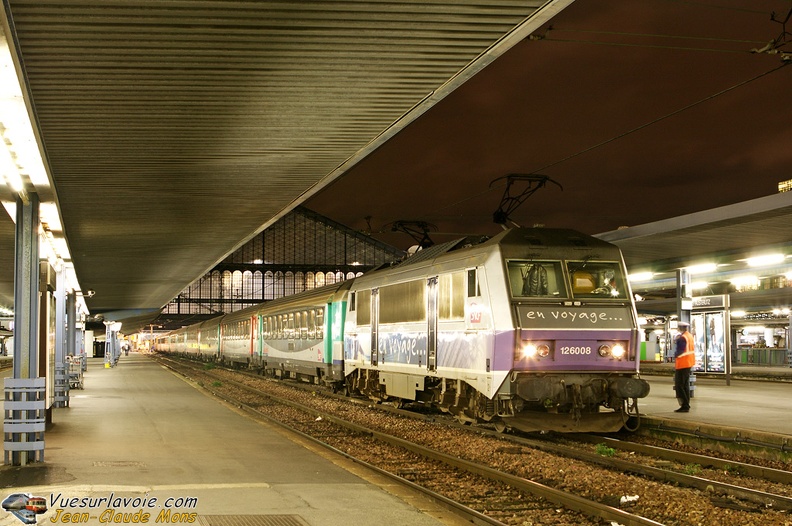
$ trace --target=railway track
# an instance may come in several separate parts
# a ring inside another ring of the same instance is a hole
[[[179,368],[189,368],[187,375],[205,384],[218,383],[212,389],[217,396],[249,398],[245,404],[258,410],[281,411],[286,407],[311,417],[292,417],[292,426],[312,435],[321,427],[317,422],[344,427],[363,440],[362,444],[351,448],[355,455],[371,448],[371,438],[402,453],[392,453],[397,459],[409,453],[409,459],[380,467],[402,478],[418,482],[448,499],[462,501],[477,514],[504,524],[522,524],[531,513],[543,514],[542,524],[586,524],[578,518],[571,518],[556,510],[560,506],[586,515],[590,524],[601,524],[603,520],[616,524],[741,524],[783,525],[792,522],[786,510],[792,509],[792,501],[786,496],[720,482],[596,453],[574,450],[579,448],[551,444],[543,441],[502,435],[477,428],[460,429],[430,421],[436,417],[397,414],[386,418],[367,403],[364,407],[369,416],[351,418],[353,404],[304,390],[297,396],[294,388],[259,377],[244,377],[245,385],[238,384],[239,374],[226,371],[204,371],[194,365],[180,364]],[[466,497],[448,496],[449,486],[459,491],[459,482],[469,480],[470,488],[486,488],[466,492]],[[325,440],[338,449],[355,442],[346,435],[339,441]],[[427,474],[441,471],[436,466],[457,470],[455,474],[446,472],[429,482]],[[433,467],[421,467],[421,459],[432,459]],[[268,390],[269,402],[262,402],[261,388]],[[301,399],[299,409],[290,404],[295,397]],[[380,464],[385,455],[377,454],[374,459]],[[551,522],[545,517],[549,511],[556,520]],[[698,490],[684,490],[676,486],[687,486]],[[336,429],[328,434],[334,436],[340,432]],[[660,482],[647,482],[649,476]],[[331,407],[317,409],[317,404]],[[271,393],[289,389],[278,395]]]
[[[610,506],[510,474],[483,464],[463,459],[406,439],[338,417],[324,410],[269,393],[263,394],[257,389],[228,378],[192,368],[189,372],[194,381],[200,376],[220,379],[212,381],[232,387],[238,397],[221,390],[217,383],[208,389],[230,403],[285,426],[346,456],[406,482],[449,506],[468,520],[478,524],[524,524],[527,516],[540,515],[542,524],[570,524],[593,525],[602,524],[602,520],[627,526],[655,526],[659,523]],[[172,367],[183,374],[184,364]],[[548,514],[555,522],[546,522]],[[403,415],[390,418],[404,420]]]

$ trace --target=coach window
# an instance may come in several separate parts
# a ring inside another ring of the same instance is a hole
[[[316,336],[316,311],[313,309],[307,312],[308,320],[307,326],[308,330],[308,338],[313,340]]]
[[[319,307],[316,311],[316,334],[317,332],[316,338],[320,339],[324,338],[324,309]]]
[[[512,260],[507,263],[509,281],[513,297],[548,297],[552,298],[567,297],[566,289],[564,285],[562,269],[560,262],[534,261],[518,261]]]
[[[292,340],[295,336],[295,324],[294,313],[289,313],[287,319],[287,337]]]
[[[301,338],[306,339],[308,338],[309,334],[310,327],[310,323],[309,316],[307,311],[303,311],[301,318]]]

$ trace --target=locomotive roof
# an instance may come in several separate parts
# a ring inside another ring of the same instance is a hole
[[[591,236],[569,229],[533,228],[511,228],[491,238],[487,237],[468,237],[458,239],[421,250],[391,268],[399,268],[432,260],[451,252],[476,246],[491,245],[500,245],[505,258],[520,257],[541,257],[547,249],[552,248],[563,254],[567,249],[571,254],[566,257],[577,257],[582,252],[589,256],[592,249],[612,250],[617,249],[614,245]],[[530,246],[530,250],[526,253],[526,246]],[[601,256],[605,256],[607,252],[602,252]]]
[[[569,229],[529,228],[515,228],[506,231],[498,241],[506,258],[531,256],[540,257],[549,249],[554,249],[554,258],[560,257],[571,258],[583,256],[598,256],[612,258],[616,246],[591,236]],[[591,250],[601,251],[597,254],[591,254]],[[529,254],[526,254],[526,247],[530,247]]]

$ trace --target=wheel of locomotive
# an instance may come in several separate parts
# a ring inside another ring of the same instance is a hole
[[[473,421],[472,419],[463,413],[459,413],[461,414],[455,414],[454,417],[457,422],[458,423],[462,425],[472,425]]]
[[[334,382],[331,388],[333,393],[343,396],[348,397],[350,396],[350,392],[349,387],[346,383]]]
[[[508,425],[501,419],[499,419],[493,423],[496,431],[499,433],[506,433],[509,429]]]

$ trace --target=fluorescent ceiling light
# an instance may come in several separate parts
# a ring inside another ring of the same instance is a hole
[[[760,256],[748,258],[745,260],[749,267],[758,267],[779,264],[785,260],[785,256],[782,254],[769,254]]]
[[[42,202],[39,207],[40,221],[48,226],[48,230],[55,232],[62,232],[63,229],[56,204],[53,202]]]
[[[628,278],[630,282],[636,282],[647,281],[652,279],[654,274],[651,272],[639,272],[641,273],[628,274]]]
[[[758,286],[759,281],[757,276],[739,276],[731,279],[730,282],[737,287],[745,287]]]
[[[713,272],[717,269],[717,265],[714,263],[707,263],[703,264],[695,265],[684,268],[691,274],[698,274],[709,273]]]

